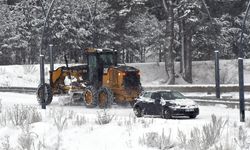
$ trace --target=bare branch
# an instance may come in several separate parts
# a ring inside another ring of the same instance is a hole
[[[168,12],[168,8],[165,0],[162,0],[163,4],[163,5],[165,12]]]

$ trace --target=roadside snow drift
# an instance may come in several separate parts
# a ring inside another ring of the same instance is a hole
[[[40,77],[39,69],[39,65],[14,65],[10,66],[0,66],[0,86],[6,86],[37,87],[39,83],[39,75]],[[159,63],[154,62],[150,63],[140,63],[126,64],[132,66],[133,66],[139,69],[141,73],[141,81],[143,86],[154,85],[165,85],[167,80],[164,63]],[[214,61],[193,61],[193,84],[214,84]],[[220,60],[220,68],[221,84],[234,84],[238,83],[237,60]],[[250,83],[250,60],[244,60],[244,64],[245,84]],[[179,73],[179,62],[176,62],[175,66],[176,70],[175,71],[177,75],[176,84],[187,84],[181,77]],[[45,74],[48,83],[49,75],[49,65],[45,65]],[[56,68],[62,65],[55,64],[55,68]]]

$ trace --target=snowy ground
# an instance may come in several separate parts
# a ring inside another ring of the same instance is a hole
[[[246,110],[246,123],[241,123],[238,109],[227,108],[223,105],[209,106],[200,106],[200,114],[196,119],[180,118],[169,119],[169,120],[147,116],[143,118],[136,118],[131,108],[127,107],[114,106],[110,109],[105,111],[98,109],[88,109],[83,106],[59,106],[57,97],[55,97],[51,105],[47,107],[46,111],[41,110],[36,101],[36,96],[31,94],[5,93],[0,93],[2,108],[0,104],[0,149],[11,150],[21,149],[42,150],[76,150],[89,149],[93,150],[132,149],[136,150],[153,149],[173,149],[177,150],[182,149],[198,150],[202,149],[221,150],[250,149],[250,112]],[[15,66],[0,66],[0,86],[16,86],[37,87],[39,83],[39,65],[17,65]],[[163,63],[147,63],[143,64],[129,64],[141,69],[142,85],[164,85],[166,80],[166,76]],[[193,62],[193,76],[194,84],[214,84],[214,64],[212,60],[205,62]],[[237,83],[237,60],[220,61],[221,69],[221,79],[222,83]],[[250,60],[245,60],[245,83],[250,83]],[[236,99],[239,93],[223,93],[223,95],[230,95]],[[179,78],[177,78],[177,84],[187,84]],[[46,65],[45,72],[48,78],[49,65]],[[179,63],[176,63],[176,72],[178,72]],[[203,96],[200,92],[195,95]],[[212,120],[213,113],[216,117]],[[249,94],[245,97],[249,98]]]
[[[84,149],[99,150],[106,150],[119,149],[123,150],[130,149],[138,150],[153,149],[233,149],[249,149],[250,143],[250,119],[249,121],[250,112],[246,111],[247,123],[240,123],[239,114],[239,109],[226,108],[225,106],[200,106],[200,114],[196,119],[180,118],[169,119],[169,120],[147,116],[143,118],[136,118],[133,113],[132,108],[116,106],[106,111],[108,115],[103,115],[105,110],[95,109],[88,109],[83,106],[59,106],[57,97],[53,100],[52,104],[47,107],[46,111],[42,111],[37,104],[35,95],[11,93],[0,93],[0,98],[2,101],[2,112],[0,115],[0,149],[5,149],[7,144],[11,149],[24,149],[31,146],[31,149],[40,149],[53,150],[57,149],[64,150],[80,150]],[[34,121],[31,123],[24,122],[23,125],[14,125],[12,116],[18,116],[14,113],[17,108],[17,104],[20,109],[19,116],[28,108],[21,108],[29,106],[33,108],[32,114],[37,114],[33,112],[37,112],[43,117],[40,119],[33,119],[38,117],[31,117]],[[108,124],[98,124],[98,114],[108,117],[110,115],[112,119]],[[212,113],[217,117],[212,125],[211,117]],[[217,136],[212,136],[216,133]]]

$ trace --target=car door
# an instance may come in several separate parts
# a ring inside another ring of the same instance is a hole
[[[161,106],[160,102],[161,98],[160,94],[157,92],[151,94],[152,103],[150,105],[150,115],[160,115],[161,110]]]
[[[150,106],[152,102],[151,96],[151,92],[145,92],[141,98],[141,106],[144,112],[144,114],[149,114],[150,108]]]

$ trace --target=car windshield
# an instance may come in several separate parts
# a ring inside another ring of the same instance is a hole
[[[165,100],[169,100],[180,99],[184,99],[185,98],[181,93],[174,91],[170,92],[161,92],[161,97]]]
[[[180,93],[176,91],[173,91],[172,94],[175,99],[184,99],[185,97]]]
[[[151,96],[151,92],[145,92],[143,95],[143,97],[145,97],[149,98]]]

